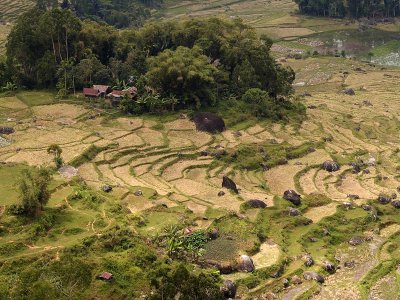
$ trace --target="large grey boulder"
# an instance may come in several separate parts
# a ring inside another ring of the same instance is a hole
[[[223,187],[229,189],[235,192],[235,193],[239,193],[239,192],[235,183],[233,180],[226,176],[223,176],[222,188]]]
[[[337,162],[330,160],[326,161],[322,164],[322,169],[323,169],[329,172],[334,172],[340,170],[340,166]]]
[[[300,195],[295,192],[297,191],[292,190],[288,190],[284,192],[283,197],[284,199],[289,201],[293,204],[297,206],[301,204],[301,197]]]

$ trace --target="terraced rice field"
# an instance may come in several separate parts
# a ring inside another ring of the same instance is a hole
[[[5,52],[6,39],[12,27],[12,24],[19,16],[30,8],[34,6],[35,0],[2,0],[0,3],[0,55]]]
[[[207,246],[206,258],[228,260],[244,252],[251,252],[257,236],[246,237],[240,231],[251,232],[262,212],[258,209],[243,210],[244,200],[261,199],[271,208],[287,204],[281,197],[285,190],[294,189],[305,197],[310,194],[324,195],[334,202],[327,204],[311,205],[301,213],[313,221],[313,225],[291,229],[286,235],[280,236],[279,224],[270,223],[277,229],[253,254],[256,270],[263,270],[279,265],[283,259],[291,258],[284,275],[289,277],[302,268],[302,254],[311,252],[318,268],[328,256],[329,247],[318,242],[309,244],[304,242],[321,222],[341,211],[337,206],[349,201],[348,194],[358,194],[355,205],[375,202],[380,193],[396,193],[399,182],[400,109],[398,80],[400,73],[397,69],[383,69],[346,59],[322,57],[303,60],[288,60],[284,63],[292,66],[297,73],[296,94],[307,92],[312,95],[303,100],[309,107],[306,120],[299,126],[292,124],[260,122],[256,125],[228,128],[224,133],[213,135],[197,131],[190,120],[176,115],[165,117],[127,117],[111,118],[106,111],[96,110],[87,105],[44,101],[45,105],[32,106],[34,94],[0,99],[0,116],[2,124],[14,127],[17,132],[5,138],[12,140],[11,145],[0,148],[0,160],[4,163],[26,163],[30,165],[52,165],[52,157],[45,151],[50,144],[57,143],[62,147],[64,161],[73,163],[91,148],[96,147],[97,154],[78,164],[79,176],[94,189],[100,189],[105,183],[114,186],[112,197],[124,206],[133,217],[145,217],[148,223],[138,229],[153,236],[166,225],[181,222],[189,213],[194,229],[205,229],[216,223],[228,233]],[[327,284],[317,287],[307,282],[279,292],[283,299],[291,299],[316,289],[319,293],[314,299],[361,299],[365,293],[374,299],[393,299],[378,297],[395,278],[397,273],[389,272],[366,290],[357,281],[367,277],[379,264],[389,262],[392,254],[384,251],[400,228],[393,228],[369,233],[375,238],[370,242],[355,248],[343,243],[337,245],[336,254],[346,258],[337,263],[343,267],[335,275],[327,276]],[[201,156],[200,151],[221,148],[231,152],[240,146],[274,143],[297,146],[307,142],[323,142],[312,152],[266,171],[260,168],[253,170],[240,169],[209,156]],[[327,159],[334,159],[343,165],[339,171],[331,173],[321,170],[320,165]],[[350,163],[360,159],[373,162],[368,167],[369,172],[352,173]],[[235,181],[240,191],[237,195],[221,187],[223,175],[227,175]],[[359,208],[344,212],[346,219],[367,218],[369,213]],[[242,292],[253,296],[263,292],[271,281],[267,281]],[[343,262],[353,258],[358,262],[353,270],[344,268]],[[339,92],[346,86],[354,88],[356,95],[350,97]],[[227,221],[223,217],[233,213],[244,220]],[[247,274],[225,275],[237,280],[246,280]],[[235,228],[238,239],[233,241],[228,237]],[[164,212],[156,209],[161,205],[168,207]],[[49,249],[61,246],[57,243],[48,245]],[[58,198],[67,197],[60,189]],[[46,100],[49,95],[35,96]],[[217,196],[220,191],[226,192],[223,196]]]
[[[34,0],[2,0],[0,3],[0,22],[5,23],[15,21],[16,18],[21,14],[34,6],[35,2]]]

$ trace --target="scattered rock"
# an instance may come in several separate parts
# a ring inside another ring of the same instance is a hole
[[[210,239],[214,240],[218,238],[219,236],[219,232],[218,228],[214,228],[210,230],[209,229],[208,235]]]
[[[284,287],[285,288],[289,287],[290,284],[288,279],[287,278],[283,278],[282,281],[282,283]]]
[[[253,272],[255,269],[253,261],[248,255],[241,255],[238,260],[238,271],[245,272]]]
[[[102,191],[108,193],[110,193],[112,190],[113,189],[112,186],[108,185],[103,185],[102,187]]]
[[[221,197],[225,195],[225,192],[223,191],[219,191],[218,194],[219,197]]]
[[[7,135],[11,134],[15,132],[14,128],[10,127],[0,127],[0,134],[4,134]]]
[[[310,281],[310,280],[314,280],[319,283],[324,283],[324,281],[325,281],[323,276],[315,272],[304,272],[303,276],[305,280]]]
[[[303,93],[299,96],[306,97],[311,97],[312,95],[308,92],[307,91]]]
[[[370,174],[370,170],[368,169],[364,169],[363,172],[363,174]]]
[[[307,150],[308,153],[312,153],[316,152],[316,148],[312,147],[309,147]]]
[[[266,208],[267,206],[267,204],[261,200],[255,199],[250,199],[252,200],[248,200],[246,203],[249,207],[254,208]]]
[[[224,297],[228,299],[231,298],[235,298],[237,290],[236,285],[230,280],[225,280],[222,287],[221,288],[221,292],[223,293]]]
[[[384,194],[380,194],[378,198],[378,202],[381,204],[385,205],[391,202],[392,200],[393,199],[389,196]]]
[[[397,194],[396,193],[392,193],[391,197],[394,201],[397,197]]]
[[[350,209],[351,209],[355,206],[350,202],[344,202],[343,204],[342,202],[342,207],[347,210]]]
[[[322,169],[323,169],[329,172],[334,172],[340,170],[340,165],[337,163],[333,161],[328,161],[330,160],[323,162]]]
[[[289,207],[287,211],[288,211],[289,216],[299,216],[301,214],[300,210],[299,210],[295,208]]]
[[[240,131],[237,131],[233,132],[234,137],[238,137],[237,138],[242,136],[242,133]]]
[[[392,201],[392,203],[391,203],[395,208],[400,209],[400,200],[394,200],[396,201]]]
[[[324,264],[324,268],[328,273],[332,274],[336,272],[336,268],[334,264],[328,261],[325,261]]]
[[[373,105],[369,100],[365,100],[361,103],[365,106],[373,106]]]
[[[372,241],[373,240],[373,236],[369,235],[370,236],[365,237],[365,241]]]
[[[313,242],[313,243],[318,241],[318,239],[314,237],[310,237],[307,239],[311,242]]]
[[[298,285],[302,283],[302,282],[301,278],[297,275],[295,275],[291,278],[291,282],[296,285]]]
[[[371,211],[372,209],[373,208],[369,205],[365,204],[361,206],[365,211]]]
[[[143,192],[140,190],[137,191],[136,192],[135,190],[134,195],[140,197],[138,196],[143,196]]]
[[[310,254],[305,254],[303,257],[304,263],[306,267],[312,267],[310,266],[314,265],[314,261]]]
[[[297,206],[301,204],[301,197],[300,195],[295,192],[297,191],[291,190],[287,190],[286,192],[285,190],[283,197],[284,199],[289,201],[293,204]]]
[[[351,269],[353,269],[355,266],[355,261],[353,260],[349,261],[346,261],[344,264],[345,267]]]
[[[347,198],[354,200],[356,200],[360,198],[359,195],[353,194],[349,194],[348,193]]]
[[[351,88],[347,88],[343,90],[342,93],[348,95],[353,96],[355,95],[355,91]]]
[[[217,115],[213,113],[205,112],[199,112],[194,115],[193,120],[196,126],[196,130],[203,131],[211,133],[216,133],[221,132],[225,130],[225,123],[223,119]]]
[[[361,167],[360,165],[356,163],[352,163],[351,165],[353,168],[352,173],[355,174],[359,174],[357,173],[361,172]]]
[[[349,240],[349,244],[352,246],[357,246],[363,243],[364,243],[365,239],[364,238],[359,236],[356,236],[354,237]]]
[[[277,297],[274,293],[270,292],[266,292],[268,293],[265,293],[261,295],[261,299],[266,300],[273,300],[277,299]]]
[[[315,109],[318,107],[315,105],[310,105],[306,108],[311,109]]]
[[[200,152],[200,156],[209,156],[210,154],[211,153],[207,150],[203,150]]]
[[[235,182],[228,177],[227,176],[223,176],[222,188],[223,187],[229,189],[233,191],[238,194],[239,192],[235,183]]]
[[[374,157],[370,157],[368,161],[368,165],[371,166],[375,166],[376,164],[376,159]]]

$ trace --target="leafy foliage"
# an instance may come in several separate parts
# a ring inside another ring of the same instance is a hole
[[[48,189],[48,185],[51,178],[49,170],[42,168],[37,169],[32,170],[26,169],[21,172],[21,175],[19,187],[19,193],[21,202],[21,206],[25,214],[32,216],[38,216],[45,206],[49,200],[50,196],[50,193]]]
[[[33,87],[57,87],[60,97],[65,97],[70,93],[93,84],[105,84],[121,89],[136,85],[138,92],[135,102],[127,97],[120,102],[121,109],[127,113],[159,112],[184,108],[193,108],[197,109],[217,105],[225,102],[232,97],[246,103],[247,111],[256,117],[281,119],[288,111],[293,111],[297,114],[304,114],[305,110],[291,102],[292,86],[295,76],[293,70],[277,64],[270,54],[271,40],[264,36],[260,38],[252,28],[244,24],[240,19],[228,20],[218,18],[198,19],[181,21],[151,22],[138,29],[129,29],[120,33],[112,26],[87,20],[81,21],[69,10],[52,9],[46,10],[36,8],[21,16],[9,36],[7,47],[7,61],[4,74],[14,74],[9,80],[20,86]],[[83,2],[75,5],[87,5]]]

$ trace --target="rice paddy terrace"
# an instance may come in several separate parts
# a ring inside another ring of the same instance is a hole
[[[227,128],[225,132],[213,135],[197,131],[192,121],[178,114],[164,117],[112,117],[109,113],[78,101],[56,102],[49,93],[27,92],[0,99],[1,123],[15,129],[15,133],[4,137],[13,143],[5,143],[0,149],[0,159],[4,164],[0,170],[0,183],[5,199],[3,208],[18,201],[15,186],[22,165],[52,165],[52,156],[46,152],[48,145],[56,143],[62,147],[64,160],[77,167],[80,178],[98,192],[107,183],[114,188],[110,194],[103,193],[106,200],[97,210],[89,209],[68,200],[74,189],[75,180],[57,175],[52,187],[53,194],[49,206],[54,208],[63,206],[70,215],[55,230],[57,238],[42,238],[33,244],[27,243],[24,231],[0,235],[0,249],[15,245],[14,258],[45,252],[55,253],[93,233],[100,233],[125,218],[124,222],[139,232],[153,237],[169,225],[183,223],[194,230],[218,227],[221,236],[207,244],[203,259],[228,263],[244,253],[252,255],[256,269],[255,274],[237,273],[222,276],[240,282],[239,293],[255,298],[272,291],[284,300],[314,295],[312,299],[386,299],[396,299],[399,291],[397,274],[399,217],[395,207],[378,203],[378,195],[398,193],[400,160],[399,149],[400,104],[398,100],[400,72],[396,69],[385,69],[342,58],[322,57],[285,61],[297,71],[296,93],[308,95],[303,98],[308,107],[307,118],[301,125],[250,121],[243,122]],[[277,152],[284,156],[280,163],[267,170],[260,167],[243,167],[261,152],[272,157]],[[303,195],[304,202],[299,208],[301,216],[289,216],[286,211],[292,204],[281,197],[290,188]],[[324,285],[302,279],[303,271],[320,271],[326,277]],[[239,195],[221,187],[224,174],[235,181],[239,189]],[[341,164],[341,170],[330,173],[321,169],[321,163],[332,159]],[[268,204],[266,209],[248,208],[244,202],[257,198]],[[325,260],[331,260],[339,268],[334,275],[324,271]],[[310,254],[315,262],[310,268],[304,265],[304,254]],[[355,246],[348,243],[355,236],[363,237],[360,245]],[[371,205],[378,219],[362,208],[365,203]],[[258,149],[255,154],[242,154],[243,147]],[[349,164],[364,161],[359,173]],[[344,87],[353,88],[355,96],[341,93]],[[282,277],[290,280],[289,288],[282,288]],[[222,156],[203,155],[223,149]],[[0,251],[2,260],[11,258],[8,252]],[[122,206],[124,211],[114,214],[116,204]],[[236,160],[226,159],[239,152]]]
[[[30,8],[34,6],[34,0],[2,0],[0,3],[0,54],[4,53],[6,38],[11,29],[11,23],[17,19],[17,17]]]
[[[398,210],[391,204],[383,205],[377,201],[380,194],[391,195],[399,193],[400,147],[400,103],[398,98],[400,73],[398,69],[361,63],[352,59],[316,56],[303,59],[279,59],[288,53],[310,51],[319,46],[317,35],[322,31],[357,29],[357,23],[346,24],[342,21],[304,17],[293,14],[296,8],[290,0],[263,1],[170,1],[166,2],[165,18],[218,15],[240,16],[261,33],[266,33],[279,41],[273,50],[279,61],[292,67],[296,72],[295,88],[308,108],[307,118],[301,125],[249,120],[229,126],[221,135],[198,132],[189,117],[179,115],[134,117],[117,117],[108,110],[96,108],[82,100],[56,101],[50,92],[19,92],[15,96],[0,98],[0,124],[15,128],[15,133],[3,136],[0,142],[0,187],[2,191],[0,206],[0,262],[47,253],[57,258],[59,250],[76,244],[86,237],[103,232],[117,224],[123,224],[142,234],[155,237],[170,225],[183,224],[192,230],[218,228],[219,237],[207,243],[202,262],[214,261],[225,267],[243,253],[252,256],[256,270],[252,274],[236,272],[222,276],[239,284],[238,294],[251,299],[269,299],[273,294],[280,299],[397,299],[400,292],[399,247],[400,219]],[[18,201],[16,187],[20,170],[31,165],[53,165],[53,157],[47,153],[47,147],[55,143],[61,145],[63,161],[78,168],[78,177],[105,199],[99,206],[90,208],[72,199],[78,180],[57,175],[51,184],[52,196],[48,206],[52,209],[63,209],[63,216],[47,235],[32,242],[29,238],[29,229],[24,227],[9,232],[2,230],[9,221],[4,209]],[[29,1],[5,1],[0,2],[1,21],[12,22],[20,9],[29,7]],[[298,208],[300,216],[290,216],[288,210],[293,204],[282,198],[284,191],[292,189],[302,195],[302,203]],[[239,195],[221,187],[222,179],[226,174],[239,187]],[[340,170],[330,173],[320,168],[325,160],[336,160],[341,166]],[[304,279],[304,272],[317,272],[326,278],[323,284]],[[268,204],[265,209],[247,207],[246,202],[256,198]],[[388,24],[377,26],[388,33],[397,30],[397,25]],[[326,261],[333,262],[336,273],[326,271]],[[313,257],[314,265],[305,266],[306,255]],[[112,193],[101,192],[103,185],[112,185]],[[341,93],[346,88],[354,89],[354,96]],[[7,32],[10,25],[0,25],[0,36],[3,29]],[[372,210],[364,210],[366,204]],[[359,165],[357,170],[352,163]]]

